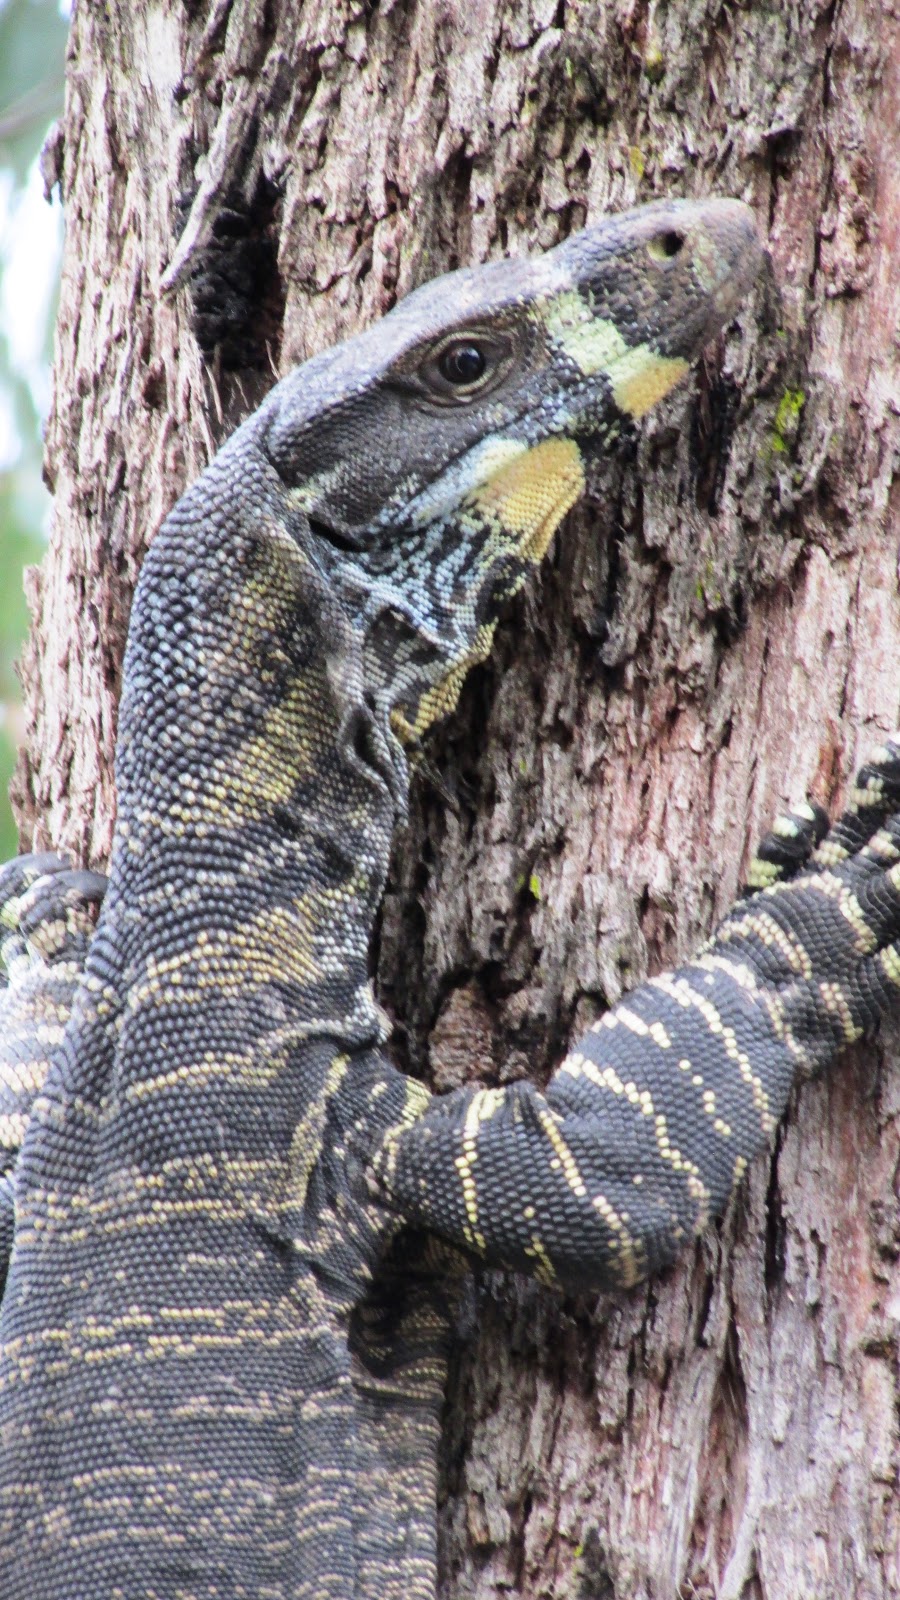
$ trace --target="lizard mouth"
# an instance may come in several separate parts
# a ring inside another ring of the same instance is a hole
[[[329,520],[319,512],[315,514],[307,513],[308,526],[313,534],[343,554],[353,556],[365,551],[367,547],[365,541],[347,526],[339,523],[335,519]]]
[[[267,432],[268,455],[323,549],[325,562],[359,562],[373,576],[392,568],[396,543],[459,514],[517,459],[549,439],[600,439],[610,447],[631,421],[639,420],[683,378],[694,359],[737,310],[759,271],[762,255],[751,210],[738,201],[665,202],[615,217],[573,236],[543,258],[496,264],[482,270],[488,279],[496,266],[512,277],[494,303],[459,297],[459,317],[421,317],[423,331],[405,341],[380,366],[365,406],[351,383],[326,411],[328,425],[318,449],[325,466],[306,478],[287,429]],[[349,443],[370,453],[371,467],[352,487],[330,457]],[[428,284],[393,312],[398,328],[413,317],[417,296],[438,295]]]

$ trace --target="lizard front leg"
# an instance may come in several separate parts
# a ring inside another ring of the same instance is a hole
[[[72,869],[68,858],[50,853],[21,856],[0,869],[0,1056],[0,1291],[5,1278],[12,1241],[14,1170],[34,1099],[44,1084],[52,1051],[60,1044],[71,1010],[95,923],[97,907],[105,891],[106,879],[96,873]]]
[[[370,1182],[408,1218],[482,1258],[577,1288],[627,1286],[664,1265],[724,1207],[750,1162],[773,1136],[795,1081],[820,1071],[847,1045],[872,1031],[900,996],[900,736],[879,749],[858,776],[849,807],[819,845],[807,870],[737,903],[697,959],[642,985],[593,1025],[564,1060],[543,1094],[529,1081],[501,1089],[468,1088],[430,1102],[417,1122],[385,1140],[372,1165]]]

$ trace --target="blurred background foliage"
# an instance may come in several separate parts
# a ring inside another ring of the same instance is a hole
[[[38,156],[50,127],[62,111],[64,62],[69,8],[58,0],[0,0],[0,862],[16,852],[17,838],[7,795],[21,727],[20,691],[13,667],[29,622],[22,586],[22,568],[42,558],[49,515],[49,498],[41,478],[41,431],[49,400],[49,370],[62,238],[61,206],[57,195],[51,207],[44,198]]]

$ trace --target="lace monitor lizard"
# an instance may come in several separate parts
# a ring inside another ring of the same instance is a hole
[[[104,882],[52,858],[22,858],[0,880],[8,973],[0,1070],[0,1218],[6,1278],[0,1326],[0,1594],[16,1600],[426,1600],[435,1589],[435,1465],[456,1260],[474,1257],[576,1288],[627,1286],[663,1265],[723,1207],[753,1156],[769,1142],[797,1076],[818,1070],[894,1005],[900,969],[900,745],[889,740],[858,777],[848,810],[824,838],[817,814],[802,810],[761,851],[754,886],[692,963],[640,986],[587,1032],[542,1091],[529,1081],[434,1096],[392,1067],[370,979],[370,948],[395,824],[404,811],[410,754],[490,647],[499,603],[521,586],[584,485],[585,461],[666,393],[736,310],[758,274],[761,254],[747,209],[720,201],[655,205],[602,222],[545,254],[454,273],[420,289],[369,330],[309,362],[279,383],[172,511],[146,557],[130,622],[117,753],[118,821],[110,877],[95,933],[88,913]]]

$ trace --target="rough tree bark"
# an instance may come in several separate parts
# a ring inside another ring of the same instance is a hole
[[[429,751],[456,804],[419,779],[383,918],[380,993],[397,1017],[397,1055],[438,1086],[548,1072],[573,1030],[637,979],[691,952],[732,898],[749,846],[781,803],[807,790],[833,806],[865,749],[900,721],[897,338],[900,321],[900,7],[881,0],[170,0],[101,6],[78,0],[72,28],[65,119],[45,158],[66,202],[67,240],[47,468],[58,506],[52,551],[31,585],[36,627],[23,664],[31,731],[16,785],[23,835],[102,864],[111,841],[116,697],[129,600],[140,557],[159,520],[219,441],[286,367],[383,312],[399,294],[446,267],[556,240],[604,211],[663,194],[735,193],[754,203],[774,261],[754,305],[687,388],[647,423],[630,455],[599,473],[591,505],[568,521],[546,570],[512,609],[493,661],[477,673]],[[566,1301],[498,1274],[478,1281],[460,1337],[447,1407],[441,1517],[445,1595],[747,1600],[900,1596],[898,1424],[900,1034],[855,1054],[826,1082],[801,1089],[772,1159],[757,1163],[731,1215],[671,1273],[620,1301]]]

